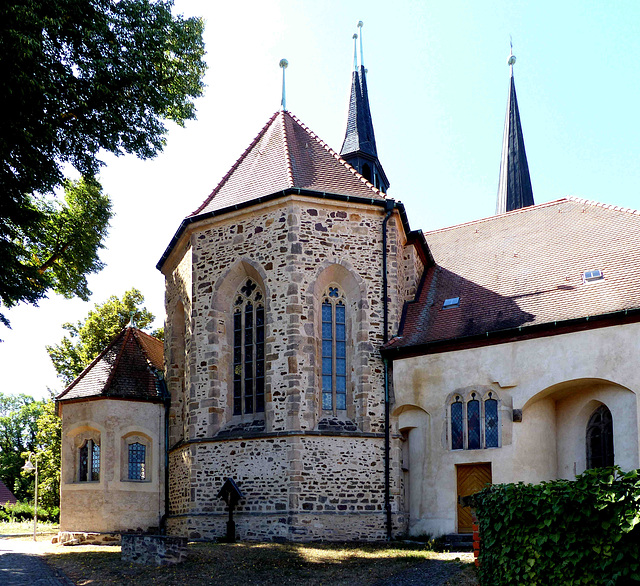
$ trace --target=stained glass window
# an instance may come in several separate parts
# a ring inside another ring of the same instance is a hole
[[[347,370],[346,341],[346,311],[344,295],[337,286],[330,286],[324,296],[321,313],[322,321],[321,327],[322,339],[322,410],[346,410]]]
[[[264,384],[265,366],[264,339],[265,312],[262,292],[251,279],[247,279],[237,293],[234,301],[233,332],[233,414],[238,415],[264,412],[265,402],[265,388]]]
[[[468,449],[478,449],[481,447],[480,434],[480,402],[475,397],[475,393],[472,393],[472,400],[468,401],[467,406],[468,447]]]
[[[146,446],[137,442],[129,445],[128,448],[128,478],[131,480],[146,480]]]
[[[459,397],[457,397],[455,402],[451,404],[451,425],[452,449],[464,449],[463,417],[463,403],[461,402]]]
[[[498,447],[499,445],[498,420],[498,405],[497,400],[492,398],[492,393],[489,393],[489,398],[484,402],[485,416],[485,448]]]

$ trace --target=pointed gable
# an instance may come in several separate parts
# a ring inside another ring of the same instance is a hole
[[[511,68],[510,90],[504,130],[499,182],[496,210],[496,215],[534,205],[532,189],[521,124],[513,74],[513,66],[515,59],[512,54],[509,61]]]
[[[163,342],[135,328],[125,328],[110,344],[56,399],[60,401],[100,397],[125,398],[144,400],[159,400],[161,396],[155,371],[163,371]]]
[[[383,199],[382,193],[367,181],[293,115],[285,110],[274,114],[234,165],[204,202],[191,216],[197,216],[253,201],[289,189],[303,189],[317,192],[366,198]]]

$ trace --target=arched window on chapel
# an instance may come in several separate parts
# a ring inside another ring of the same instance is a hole
[[[467,449],[471,450],[487,448],[495,448],[500,446],[500,431],[498,413],[498,401],[493,392],[488,392],[483,399],[475,390],[468,395],[466,402],[461,395],[455,395],[449,406],[450,416],[451,449],[456,450]]]
[[[605,405],[601,405],[591,416],[587,425],[586,435],[587,469],[614,466],[613,425],[611,411]]]
[[[251,279],[247,279],[236,293],[233,304],[233,415],[241,415],[263,413],[265,409],[265,355],[264,348],[265,330],[265,310],[263,293],[257,284]]]
[[[339,286],[334,284],[329,286],[322,297],[322,325],[321,329],[322,337],[322,411],[337,411],[346,410],[347,371],[346,342],[346,298]]]

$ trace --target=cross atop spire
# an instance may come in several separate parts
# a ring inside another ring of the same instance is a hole
[[[346,132],[340,155],[369,181],[383,192],[387,191],[389,183],[378,158],[375,137],[369,103],[366,81],[366,71],[363,64],[362,35],[363,22],[359,20],[358,25],[361,34],[353,34],[354,46],[354,66]],[[357,41],[360,37],[360,63],[358,66],[357,51]]]
[[[496,210],[497,214],[534,205],[531,183],[525,149],[516,94],[513,70],[513,66],[516,61],[511,45],[510,57],[507,62],[510,68],[510,90],[504,130],[499,183]]]

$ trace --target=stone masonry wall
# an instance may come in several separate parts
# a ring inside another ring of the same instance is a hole
[[[190,245],[174,252],[166,264],[167,346],[168,379],[172,395],[171,446],[194,442],[204,442],[172,452],[170,501],[173,515],[208,513],[207,492],[213,488],[206,483],[228,476],[236,478],[247,461],[269,463],[290,479],[275,481],[273,470],[268,476],[289,495],[297,483],[299,493],[317,497],[327,471],[318,470],[305,476],[303,469],[291,476],[290,467],[297,458],[302,440],[288,438],[262,439],[225,455],[223,447],[236,443],[216,443],[215,438],[232,426],[247,425],[264,418],[257,428],[268,434],[318,431],[329,420],[354,426],[359,434],[382,434],[384,427],[384,372],[379,350],[383,340],[382,265],[382,223],[385,213],[382,207],[292,196],[204,221],[188,235]],[[249,277],[263,290],[265,301],[265,415],[232,416],[232,301],[237,290]],[[321,410],[321,388],[320,308],[326,287],[337,284],[345,294],[347,311],[347,412],[329,412]],[[405,237],[395,214],[389,222],[388,254],[389,336],[396,333],[404,301],[417,287],[416,265],[404,248]],[[331,438],[313,436],[309,462],[324,459],[350,466],[341,479],[366,478],[373,467],[384,466],[379,438],[361,436],[349,456],[339,452],[322,456],[322,446],[331,444]],[[383,515],[371,507],[384,476],[376,473],[377,480],[358,491],[340,514]],[[272,493],[251,511],[256,515],[270,515],[280,501]],[[328,513],[317,509],[320,501],[304,501],[319,518]],[[184,307],[184,343],[180,343],[180,306]],[[306,514],[286,500],[288,515]],[[392,482],[399,495],[399,468],[395,467]],[[196,521],[189,517],[189,532],[199,532]],[[185,528],[184,520],[175,519],[170,523]],[[251,457],[246,450],[259,450]],[[191,489],[183,487],[187,477]],[[296,524],[291,517],[286,527]]]
[[[227,477],[232,477],[244,495],[234,512],[238,537],[244,540],[271,539],[300,540],[324,539],[339,540],[380,540],[385,538],[384,481],[383,438],[296,435],[292,436],[243,439],[196,444],[194,448],[191,484],[192,500],[189,511],[171,511],[170,532],[194,539],[213,539],[225,535],[229,509],[217,495]],[[394,479],[392,487],[392,507],[395,532],[404,530],[404,518],[399,500],[400,487]],[[183,481],[173,477],[169,493],[179,489]],[[180,454],[189,448],[174,451],[171,460],[183,458]],[[397,459],[398,450],[394,449],[394,467]]]

